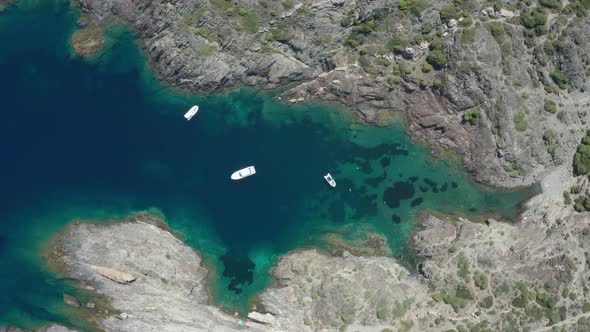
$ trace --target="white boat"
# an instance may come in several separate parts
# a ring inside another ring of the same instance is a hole
[[[324,178],[328,183],[331,187],[336,187],[336,182],[333,178],[330,173],[327,173],[324,177]]]
[[[239,180],[250,176],[255,174],[257,172],[256,171],[254,166],[251,166],[244,168],[237,171],[232,174],[231,177],[232,180]]]
[[[191,107],[188,112],[187,111],[184,116],[188,122],[188,120],[189,120],[198,112],[199,108],[196,104],[195,106]]]

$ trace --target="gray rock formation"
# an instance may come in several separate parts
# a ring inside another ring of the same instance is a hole
[[[106,331],[239,331],[238,318],[223,313],[218,309],[209,305],[206,281],[207,271],[201,265],[201,259],[197,253],[164,229],[141,221],[106,224],[77,223],[68,228],[55,244],[53,252],[62,253],[54,257],[53,263],[63,267],[67,276],[81,280],[95,288],[98,293],[111,299],[110,305],[118,312],[98,322]],[[133,275],[137,279],[129,283],[120,283],[96,271],[98,266],[107,266],[118,271]],[[259,331],[265,330],[263,326],[252,322],[247,322],[248,330]]]
[[[35,330],[24,330],[19,328],[5,327],[0,327],[0,332],[76,332],[76,331],[60,325],[54,324],[51,324],[44,326]]]
[[[404,112],[409,120],[408,132],[412,137],[459,153],[466,167],[481,182],[510,187],[529,184],[539,180],[557,166],[569,161],[589,119],[588,60],[590,53],[590,20],[583,10],[570,3],[560,14],[548,4],[537,17],[542,24],[531,27],[530,12],[543,4],[525,4],[507,0],[496,3],[496,9],[481,1],[456,3],[449,0],[430,2],[423,8],[391,0],[286,1],[218,0],[203,1],[79,0],[84,11],[101,23],[115,15],[130,24],[138,33],[157,74],[169,84],[196,91],[218,91],[238,85],[250,85],[268,88],[294,86],[283,94],[284,100],[300,102],[311,98],[338,102],[353,110],[361,122],[386,125],[391,112]],[[556,108],[545,111],[546,100],[554,101]],[[466,121],[473,110],[479,112],[476,120]],[[439,65],[428,56],[439,51]],[[428,60],[439,68],[427,67]]]
[[[389,257],[332,257],[309,251],[290,254],[283,258],[273,272],[279,286],[267,290],[260,296],[267,310],[274,314],[276,328],[294,327],[292,331],[381,331],[386,328],[395,331],[440,331],[485,330],[498,331],[521,330],[548,331],[554,328],[570,331],[587,331],[590,327],[590,292],[587,283],[590,273],[588,262],[590,247],[590,215],[573,212],[571,206],[564,205],[561,192],[580,181],[559,170],[548,177],[543,184],[545,192],[529,202],[522,222],[511,224],[490,220],[486,223],[473,223],[464,219],[441,219],[431,216],[424,219],[414,238],[419,275],[406,276],[407,270]]]
[[[587,285],[590,275],[590,214],[574,212],[571,205],[564,204],[562,193],[572,187],[583,195],[590,193],[590,184],[582,178],[574,178],[563,168],[547,176],[541,185],[543,193],[530,200],[518,223],[505,223],[489,220],[485,223],[474,223],[462,218],[440,218],[428,216],[421,222],[413,240],[417,259],[417,273],[411,273],[393,258],[378,256],[355,256],[346,251],[337,251],[332,256],[312,250],[291,253],[283,257],[272,271],[276,283],[259,296],[263,307],[249,314],[248,329],[254,331],[372,331],[524,330],[547,331],[556,328],[571,331],[587,331],[590,327],[590,290]],[[54,244],[54,264],[63,267],[62,273],[92,285],[99,294],[108,296],[115,312],[97,322],[108,331],[230,331],[237,329],[237,318],[223,313],[208,304],[205,280],[206,273],[197,254],[167,231],[141,220],[154,222],[149,216],[140,216],[126,222],[106,224],[75,223]],[[136,277],[132,283],[118,283],[97,273],[96,266],[107,266]]]

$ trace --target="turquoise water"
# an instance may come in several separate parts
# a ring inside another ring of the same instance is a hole
[[[72,285],[48,272],[42,257],[48,241],[74,219],[106,221],[118,219],[135,212],[148,210],[162,216],[190,245],[202,252],[211,271],[212,302],[231,310],[245,311],[251,298],[270,283],[268,271],[282,254],[300,247],[314,246],[327,248],[326,236],[354,244],[365,238],[367,231],[384,235],[390,254],[410,262],[408,244],[417,216],[427,210],[468,215],[495,215],[511,218],[531,192],[495,192],[472,183],[454,158],[431,161],[425,148],[408,141],[401,122],[381,129],[357,125],[345,109],[313,104],[287,106],[258,91],[243,89],[216,96],[197,96],[176,92],[159,84],[152,75],[132,33],[120,26],[111,26],[106,33],[107,47],[97,58],[87,62],[72,56],[68,41],[78,15],[66,1],[23,1],[0,16],[0,93],[2,97],[0,143],[2,153],[0,199],[0,257],[7,268],[0,269],[0,324],[30,327],[52,320],[81,327],[80,312],[62,305],[63,292],[76,293]],[[233,170],[255,164],[258,174],[237,183],[228,179]],[[192,104],[200,104],[201,110],[189,123],[181,117]],[[339,185],[332,190],[321,176],[330,171]]]

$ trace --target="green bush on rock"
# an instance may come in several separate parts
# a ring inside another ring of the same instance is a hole
[[[582,143],[578,147],[577,151],[574,156],[574,173],[577,175],[585,175],[590,173],[590,144],[586,144],[583,142],[590,143],[590,129],[582,140]]]
[[[476,110],[472,110],[466,111],[463,115],[463,122],[468,122],[472,125],[476,125],[478,122],[481,116],[481,110],[479,109],[474,109]]]
[[[545,99],[544,102],[544,110],[550,113],[556,113],[557,111],[556,103],[552,100],[548,99]]]

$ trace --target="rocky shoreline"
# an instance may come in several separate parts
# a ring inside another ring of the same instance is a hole
[[[50,262],[62,276],[81,280],[83,284],[109,299],[109,310],[107,316],[97,308],[94,324],[107,331],[240,331],[239,320],[251,331],[389,331],[548,330],[557,326],[569,331],[590,329],[590,290],[585,283],[589,279],[590,214],[576,212],[563,201],[562,192],[581,185],[580,192],[587,193],[590,188],[588,182],[571,176],[566,170],[559,170],[545,178],[542,184],[544,192],[530,200],[520,223],[506,223],[489,220],[484,223],[474,223],[466,219],[428,216],[421,221],[413,241],[418,259],[417,272],[409,271],[393,258],[382,256],[356,256],[341,248],[329,254],[311,250],[297,251],[283,256],[271,272],[277,282],[259,295],[261,306],[245,318],[229,315],[210,305],[207,293],[206,271],[198,254],[169,232],[161,221],[148,215],[138,215],[118,223],[99,224],[76,222],[58,236],[52,246]]]
[[[397,1],[334,0],[317,2],[309,0],[276,3],[265,1],[206,1],[195,4],[183,1],[123,0],[119,1],[79,0],[82,10],[99,25],[116,16],[136,31],[156,74],[168,84],[192,91],[217,92],[241,85],[254,86],[266,89],[291,86],[280,98],[293,103],[314,99],[337,102],[352,110],[360,122],[376,125],[385,124],[395,111],[404,114],[409,121],[408,134],[415,139],[456,152],[477,181],[501,187],[516,187],[532,184],[560,165],[567,164],[586,128],[587,108],[590,103],[586,60],[590,54],[590,24],[587,14],[572,18],[572,11],[559,15],[547,15],[553,8],[542,8],[543,26],[531,27],[526,18],[534,6],[503,1],[490,8],[481,2],[455,4],[446,0],[415,8]]]

